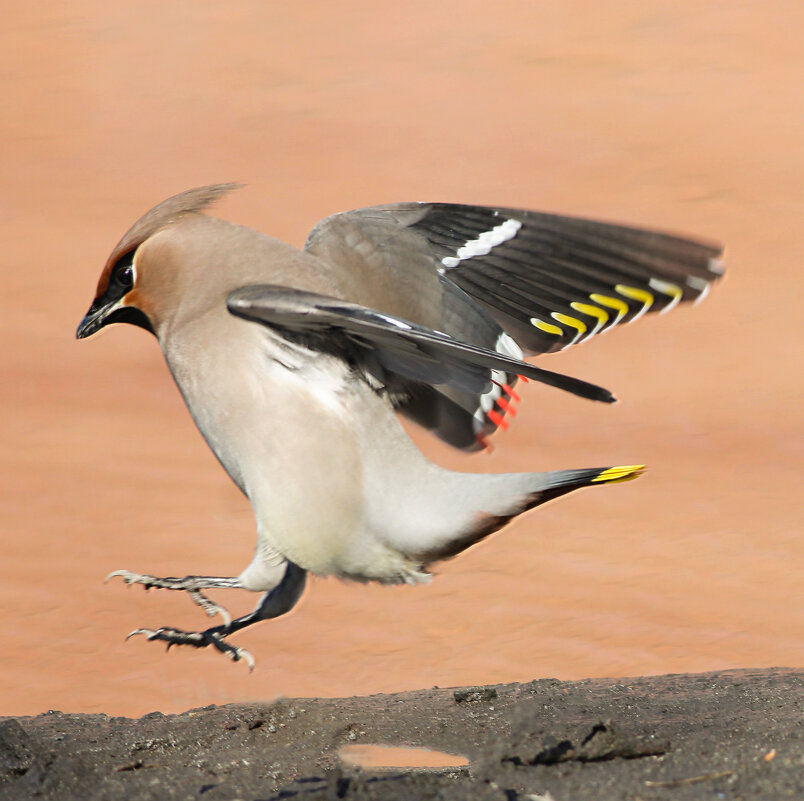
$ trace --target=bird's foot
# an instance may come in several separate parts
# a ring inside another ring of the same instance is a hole
[[[213,617],[218,613],[224,621],[224,626],[228,627],[232,621],[231,616],[226,609],[213,601],[199,590],[190,590],[189,594],[194,603],[203,609],[208,617]]]
[[[140,574],[125,570],[118,570],[109,574],[104,581],[107,582],[113,578],[120,577],[127,585],[140,584],[147,590],[154,588],[182,591],[186,591],[195,604],[201,607],[210,618],[218,614],[222,617],[227,627],[231,622],[231,617],[226,609],[213,601],[202,592],[202,588],[217,587],[237,587],[237,579],[206,577],[202,576],[168,577],[161,578],[147,574]]]
[[[136,635],[145,635],[149,641],[161,641],[166,642],[168,651],[173,645],[189,645],[196,648],[201,648],[211,646],[236,662],[241,660],[246,662],[252,672],[256,663],[251,653],[245,649],[229,644],[225,639],[224,627],[218,627],[199,632],[187,632],[170,627],[163,627],[155,630],[142,628],[131,632],[126,639]]]

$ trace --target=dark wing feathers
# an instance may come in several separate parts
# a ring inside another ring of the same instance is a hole
[[[286,287],[265,285],[242,288],[230,294],[227,303],[229,310],[235,315],[276,328],[286,335],[299,338],[322,350],[334,350],[341,356],[352,360],[369,370],[377,366],[410,381],[436,386],[443,385],[465,392],[482,394],[491,390],[493,370],[513,372],[594,400],[610,402],[614,399],[607,390],[586,382],[542,369],[499,353],[456,340],[446,335],[389,315],[346,301]],[[385,381],[386,375],[374,376]]]
[[[361,286],[378,294],[363,299],[369,306],[407,310],[399,317],[354,304],[277,288],[244,289],[234,294],[229,304],[233,313],[270,325],[350,359],[395,390],[399,410],[459,448],[473,449],[504,422],[519,374],[589,397],[611,401],[610,393],[581,381],[534,368],[521,361],[523,353],[536,354],[561,350],[647,313],[669,311],[679,303],[701,300],[723,272],[720,246],[662,232],[552,214],[506,208],[446,204],[402,203],[348,211],[323,220],[311,232],[305,248],[337,269],[353,272],[360,266]]]
[[[506,327],[514,328],[516,341],[532,354],[562,349],[611,327],[635,319],[649,311],[667,311],[680,302],[700,300],[723,271],[720,246],[660,232],[564,216],[511,209],[427,203],[426,210],[411,226],[427,239],[444,275],[481,303]]]
[[[508,427],[503,418],[507,412],[507,404],[512,400],[513,386],[519,381],[517,372],[499,372],[494,373],[494,382],[490,392],[481,394],[464,392],[451,387],[441,386],[436,391],[433,387],[421,388],[399,406],[401,412],[421,425],[433,431],[446,442],[463,449],[475,450],[484,447],[485,438],[492,434],[499,426]],[[490,350],[499,351],[506,337],[499,323],[469,295],[447,278],[439,274],[441,290],[441,321],[438,328],[452,337]],[[521,361],[522,351],[516,347],[502,348],[503,352]]]

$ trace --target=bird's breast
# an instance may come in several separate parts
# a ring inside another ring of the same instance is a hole
[[[249,499],[255,511],[261,536],[268,537],[286,557],[315,572],[334,572],[341,550],[362,530],[365,513],[362,448],[354,429],[360,418],[354,411],[354,378],[344,361],[281,342],[252,323],[242,322],[244,327],[256,329],[223,342],[220,336],[202,343],[188,340],[171,342],[165,353],[172,372],[196,424],[224,468]]]

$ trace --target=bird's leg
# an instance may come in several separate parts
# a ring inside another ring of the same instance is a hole
[[[232,588],[239,589],[243,587],[239,579],[234,577],[187,576],[183,577],[168,577],[162,578],[146,574],[140,574],[125,570],[118,570],[109,574],[106,578],[106,582],[115,577],[121,577],[127,585],[140,584],[147,590],[153,588],[186,591],[194,602],[204,610],[210,618],[219,613],[227,625],[231,622],[231,617],[225,608],[217,604],[204,594],[201,590],[216,588]]]
[[[252,671],[255,665],[252,655],[244,649],[229,644],[225,638],[237,631],[262,620],[278,617],[291,610],[297,603],[304,589],[306,581],[306,571],[289,561],[285,573],[280,583],[273,589],[263,595],[258,605],[253,611],[226,624],[210,628],[200,632],[187,632],[169,627],[155,629],[137,629],[128,636],[143,634],[150,640],[166,641],[168,649],[174,645],[190,645],[197,648],[212,646],[235,661],[245,660]]]

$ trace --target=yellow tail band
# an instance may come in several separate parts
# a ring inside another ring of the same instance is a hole
[[[630,465],[626,466],[617,466],[609,468],[603,471],[591,481],[594,483],[603,482],[614,482],[632,480],[636,478],[646,469],[646,465]]]

